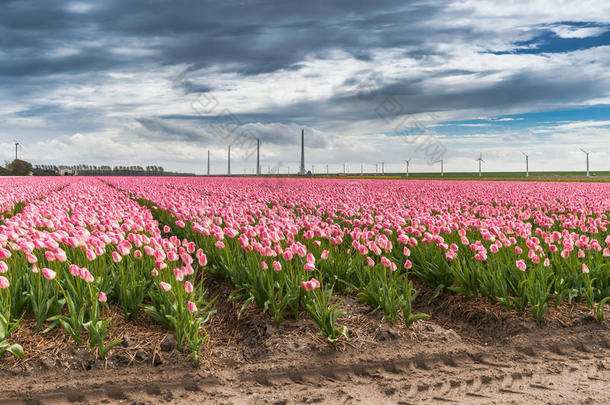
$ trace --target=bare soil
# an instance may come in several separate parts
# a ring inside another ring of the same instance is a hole
[[[418,309],[432,316],[407,329],[399,323],[393,326],[380,323],[380,314],[346,296],[342,303],[349,313],[339,321],[350,329],[350,338],[333,347],[317,335],[317,327],[305,314],[276,328],[268,316],[251,307],[238,319],[239,305],[227,301],[231,288],[222,282],[208,280],[210,294],[220,296],[214,305],[218,312],[207,327],[210,336],[199,368],[193,368],[184,354],[178,351],[172,335],[143,315],[136,321],[124,322],[118,308],[111,307],[110,312],[115,320],[114,337],[124,337],[127,343],[114,349],[107,361],[97,359],[83,347],[76,347],[60,329],[45,335],[35,334],[33,321],[24,320],[20,331],[11,336],[11,341],[21,342],[29,356],[25,362],[8,356],[0,361],[0,404],[296,404],[303,403],[340,404],[499,403],[579,403],[608,403],[610,383],[610,326],[597,324],[586,307],[581,304],[563,304],[557,309],[551,308],[546,322],[538,326],[529,315],[507,310],[482,299],[467,300],[453,294],[443,294],[429,303],[432,292],[423,285],[417,285],[421,293],[416,303]]]

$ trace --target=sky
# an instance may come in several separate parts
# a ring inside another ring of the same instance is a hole
[[[14,141],[21,142],[20,157],[35,164],[162,165],[165,169],[205,174],[208,149],[212,174],[227,173],[227,144],[231,144],[232,174],[252,173],[256,159],[255,139],[260,139],[262,171],[296,172],[300,159],[300,130],[305,129],[307,170],[324,171],[373,172],[405,170],[404,160],[410,160],[410,172],[438,172],[442,159],[445,171],[476,171],[480,155],[484,171],[524,171],[527,153],[530,170],[585,170],[585,156],[580,147],[590,153],[591,171],[610,169],[610,3],[606,1],[340,1],[245,0],[205,1],[56,1],[0,0],[0,162],[14,158]]]

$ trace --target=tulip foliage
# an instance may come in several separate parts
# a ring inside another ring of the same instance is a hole
[[[541,323],[549,306],[573,301],[586,303],[600,322],[604,319],[604,306],[610,299],[610,237],[608,233],[610,206],[610,184],[359,180],[355,181],[325,179],[114,177],[110,178],[0,179],[0,354],[26,355],[11,335],[23,317],[32,317],[41,333],[61,327],[80,345],[86,345],[103,359],[120,340],[111,340],[112,321],[108,314],[109,306],[118,307],[126,320],[146,315],[175,332],[180,348],[189,352],[194,363],[198,363],[200,349],[208,337],[204,325],[213,313],[204,284],[204,271],[235,286],[230,298],[240,303],[242,312],[251,304],[267,312],[278,326],[288,317],[310,316],[331,343],[349,334],[340,324],[346,309],[337,294],[349,295],[383,314],[383,322],[411,324],[427,315],[411,311],[417,294],[412,279],[418,278],[437,293],[461,294],[468,299],[481,296],[512,309],[529,312]]]
[[[82,336],[87,336],[89,348],[103,358],[120,340],[107,341],[113,322],[103,315],[109,304],[115,304],[122,308],[125,319],[138,317],[144,310],[176,332],[180,345],[190,351],[194,362],[198,361],[199,349],[207,337],[203,325],[211,314],[200,277],[196,279],[189,242],[175,237],[164,238],[150,211],[120,192],[97,179],[88,178],[72,180],[41,198],[37,195],[41,187],[32,187],[21,212],[6,218],[0,228],[0,285],[0,299],[3,303],[0,321],[0,349],[21,355],[20,349],[9,344],[10,335],[24,315],[34,317],[38,329],[43,333],[60,326],[80,345],[85,343]],[[167,282],[176,287],[173,293],[159,296],[159,285]],[[184,291],[180,292],[178,278]]]
[[[328,180],[219,178],[215,179],[113,178],[112,183],[152,209],[168,233],[188,238],[207,253],[211,272],[237,286],[235,297],[246,305],[252,302],[270,313],[277,324],[289,313],[296,316],[314,296],[299,288],[299,283],[313,277],[335,291],[356,293],[360,300],[383,312],[385,321],[394,322],[400,310],[407,325],[425,315],[411,313],[411,304],[417,294],[408,278],[415,276],[436,290],[457,293],[469,298],[481,296],[507,307],[530,312],[540,323],[549,305],[556,305],[565,300],[586,302],[601,321],[606,297],[610,297],[610,239],[608,232],[610,205],[610,184],[425,181]]]

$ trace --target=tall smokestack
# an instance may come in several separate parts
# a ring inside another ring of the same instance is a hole
[[[304,129],[302,129],[301,138],[301,160],[299,173],[300,175],[304,175],[306,174],[305,167],[304,146]]]
[[[260,153],[259,155],[260,149],[260,141],[261,140],[257,139],[257,150],[256,169],[256,175],[259,176],[261,175],[260,168]]]
[[[228,145],[228,171],[227,173],[230,177],[231,173],[231,164],[230,160],[231,158],[230,149],[230,145]]]
[[[209,177],[210,173],[210,150],[208,150],[207,157],[207,174]]]

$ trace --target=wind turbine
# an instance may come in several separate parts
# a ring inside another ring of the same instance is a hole
[[[585,152],[586,158],[586,176],[588,177],[590,176],[589,169],[589,156],[590,152],[586,152],[584,149],[580,148],[579,148],[584,154]]]
[[[443,167],[444,162],[441,158],[440,162],[441,166],[441,171],[440,173],[441,177],[444,177],[444,165]]]
[[[405,177],[408,177],[409,175],[409,164],[411,159],[407,160],[404,160],[404,161],[406,164],[406,173]]]
[[[526,168],[526,177],[529,177],[529,157],[526,153],[522,152],[521,153],[525,156]]]
[[[21,144],[18,141],[14,140],[15,144],[15,160],[19,159],[18,158],[18,149],[19,147],[23,148]]]
[[[482,158],[482,153],[480,153],[480,155],[478,159],[475,159],[475,161],[478,161],[478,168],[479,166],[478,176],[481,177],[481,163],[484,162],[485,162]]]

